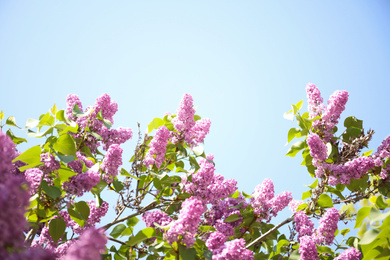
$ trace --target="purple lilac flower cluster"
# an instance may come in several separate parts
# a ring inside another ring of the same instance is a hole
[[[246,244],[244,239],[235,239],[225,244],[217,249],[213,250],[213,254],[212,259],[215,260],[238,260],[236,259],[245,260],[253,260],[254,258],[253,254],[254,254],[252,251],[245,248]]]
[[[288,206],[292,198],[292,193],[287,191],[280,194],[275,197],[274,194],[274,187],[273,183],[271,179],[267,178],[261,184],[257,185],[250,201],[252,208],[254,209],[254,213],[257,217],[257,221],[265,220],[265,221],[269,222],[272,216],[276,216],[278,212]]]
[[[240,214],[240,209],[245,209],[249,204],[246,202],[244,197],[240,193],[239,196],[236,198],[229,197],[223,200],[220,200],[218,204],[212,206],[210,210],[206,212],[204,222],[207,226],[208,225],[215,227],[217,231],[224,235],[226,237],[225,240],[230,237],[234,235],[234,228],[239,226],[242,222],[242,217]],[[237,214],[239,216],[238,220],[231,222],[225,222],[224,220],[233,214]],[[240,203],[242,205],[239,207]]]
[[[116,102],[111,100],[110,96],[106,94],[101,95],[96,101],[94,106],[87,108],[85,112],[90,114],[85,117],[73,117],[73,108],[76,103],[82,113],[83,111],[82,103],[77,95],[69,94],[66,100],[67,104],[66,114],[69,119],[76,122],[79,126],[80,130],[75,136],[77,138],[82,139],[87,126],[93,132],[102,137],[101,141],[94,136],[88,134],[83,142],[94,152],[103,142],[103,149],[108,150],[111,145],[124,143],[132,137],[132,130],[128,128],[109,129],[103,122],[103,121],[97,118],[98,113],[101,112],[103,118],[110,121],[112,123],[114,122],[113,115],[118,111],[118,106]]]
[[[53,154],[47,153],[42,153],[41,156],[41,162],[45,164],[39,168],[47,175],[51,172],[57,171],[61,167],[59,162],[57,161],[56,160]]]
[[[310,154],[313,158],[313,165],[316,166],[318,165],[318,161],[325,161],[327,158],[327,147],[317,134],[313,133],[312,133],[307,136],[307,141],[306,139],[307,145],[308,145],[310,150]]]
[[[150,148],[146,154],[144,162],[147,167],[151,166],[155,164],[157,168],[160,168],[165,158],[165,154],[168,141],[168,140],[170,136],[170,132],[166,126],[162,126],[157,129],[157,130],[155,135],[153,139],[150,143],[149,146]]]
[[[89,228],[80,236],[78,240],[70,245],[66,253],[60,260],[72,260],[76,259],[81,260],[94,260],[102,258],[100,255],[105,252],[105,245],[107,242],[107,238],[104,233],[104,230],[102,229]]]
[[[200,218],[204,211],[204,206],[201,200],[191,197],[187,199],[182,203],[182,209],[181,209],[177,220],[173,221],[170,228],[167,232],[167,241],[171,244],[179,239],[179,236],[183,236],[181,241],[189,247],[193,245],[195,241],[195,234],[198,228],[200,222]]]
[[[86,167],[91,168],[94,164],[94,162],[93,161],[86,158],[82,153],[78,152],[76,154],[78,160],[74,160],[68,163],[68,167],[69,167],[75,172],[79,174],[81,174],[83,171],[83,165],[84,163]]]
[[[15,146],[11,139],[0,130],[0,208],[2,209],[0,212],[0,259],[26,259],[27,253],[31,253],[31,257],[28,259],[37,259],[38,251],[33,250],[33,249],[25,251],[24,236],[23,234],[27,226],[27,222],[25,216],[26,208],[29,204],[29,195],[28,184],[23,175],[16,175],[12,174],[14,166],[11,161],[16,157]],[[41,259],[54,259],[52,256],[51,258],[46,250],[39,250],[42,257]]]
[[[102,178],[108,183],[112,183],[113,179],[117,176],[119,168],[122,164],[122,154],[123,150],[118,144],[114,144],[109,147],[109,148],[104,158],[100,167],[105,173],[104,177]]]
[[[146,224],[147,227],[155,227],[154,223],[156,223],[161,226],[165,226],[171,223],[173,219],[170,217],[164,212],[158,210],[156,211],[150,211],[146,212],[142,215],[142,219]]]
[[[306,87],[307,96],[308,100],[308,109],[310,112],[310,118],[313,118],[321,114],[324,110],[323,99],[319,90],[313,83],[308,83]]]
[[[390,181],[389,175],[390,171],[390,167],[388,166],[384,167],[384,161],[389,158],[390,158],[390,136],[389,136],[383,140],[381,144],[377,149],[376,153],[372,156],[374,160],[375,166],[380,167],[382,167],[382,168],[380,175],[380,179]]]
[[[347,249],[343,252],[337,257],[333,260],[357,260],[361,259],[362,255],[359,250],[356,250],[358,249],[352,247],[352,248]]]
[[[99,173],[92,170],[89,170],[84,173],[81,173],[76,175],[69,178],[69,181],[63,183],[63,188],[67,193],[78,196],[82,196],[84,193],[89,191],[100,182],[100,175]]]
[[[303,260],[315,260],[319,259],[317,251],[316,244],[314,240],[312,240],[311,236],[304,236],[300,238],[300,243],[299,247],[300,259]]]
[[[182,177],[182,182],[184,186],[183,190],[186,192],[191,194],[195,197],[203,200],[205,204],[209,203],[216,204],[220,200],[226,198],[237,190],[236,184],[238,183],[233,179],[229,180],[225,180],[223,176],[219,174],[215,173],[215,165],[211,162],[214,158],[212,154],[207,154],[207,159],[201,158],[199,162],[200,169],[198,170],[196,174],[192,174],[192,182],[189,182],[187,177],[185,176]]]
[[[341,114],[345,109],[345,105],[348,100],[348,96],[349,96],[347,91],[336,91],[329,97],[328,104],[325,109],[320,92],[317,87],[313,83],[309,83],[306,88],[307,95],[309,104],[310,118],[313,118],[319,115],[323,115],[321,120],[315,120],[313,123],[313,130],[320,131],[324,141],[326,142],[330,142],[333,135],[333,130],[336,125],[337,124]]]
[[[182,139],[191,146],[195,146],[198,144],[203,142],[205,137],[208,133],[211,125],[211,121],[206,118],[199,120],[195,122],[194,116],[195,114],[195,110],[193,107],[193,100],[191,95],[185,94],[181,101],[177,110],[177,115],[172,121],[175,128],[179,134],[171,132],[172,138],[172,142],[175,143],[180,139]]]
[[[299,251],[301,255],[301,259],[318,259],[318,254],[316,249],[316,245],[322,245],[324,244],[331,245],[335,237],[334,233],[337,229],[337,225],[340,217],[338,210],[335,208],[330,208],[324,215],[320,220],[318,229],[313,229],[314,223],[301,211],[297,212],[294,218],[296,231],[298,232],[298,239],[300,243]]]

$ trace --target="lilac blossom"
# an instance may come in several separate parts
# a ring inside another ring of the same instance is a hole
[[[374,154],[376,158],[377,157],[378,157],[382,159],[390,158],[390,136],[389,136],[383,140],[381,144],[377,149],[376,153]]]
[[[26,251],[18,252],[13,254],[8,258],[5,259],[8,260],[27,260],[25,259],[32,260],[55,260],[56,258],[56,254],[55,254],[49,250],[39,247],[30,247],[25,250]]]
[[[206,118],[199,120],[195,122],[194,116],[195,114],[195,110],[193,107],[193,100],[191,95],[185,94],[181,101],[177,110],[177,116],[172,119],[172,123],[179,134],[171,132],[171,138],[173,143],[176,143],[179,139],[183,139],[192,147],[198,144],[203,142],[205,137],[209,132],[211,121]]]
[[[118,173],[118,169],[122,164],[122,154],[123,150],[118,144],[114,144],[109,147],[109,148],[105,156],[101,165],[101,169],[105,172],[104,180],[108,183],[111,183]]]
[[[82,260],[93,260],[100,259],[102,254],[105,252],[105,245],[107,242],[107,238],[104,233],[103,229],[90,228],[83,233],[76,242],[71,245],[67,251],[66,255],[61,258],[61,260],[71,260],[75,259]]]
[[[76,154],[78,160],[74,160],[68,163],[68,167],[69,167],[75,172],[81,174],[83,169],[83,163],[84,163],[86,167],[91,168],[94,164],[94,162],[93,161],[86,158],[82,153],[78,152]]]
[[[69,181],[63,183],[63,189],[67,192],[73,195],[82,196],[84,193],[89,191],[100,182],[100,175],[99,173],[92,170],[89,170],[84,173],[80,173],[76,175],[69,178]]]
[[[334,234],[337,229],[337,225],[340,217],[338,210],[335,208],[331,208],[327,210],[327,211],[324,215],[320,220],[319,224],[319,228],[315,231],[316,235],[314,235],[314,239],[315,239],[317,244],[323,244],[331,245],[333,241],[335,236]]]
[[[300,205],[304,203],[304,201],[298,200],[294,200],[294,199],[290,201],[289,205],[288,205],[290,210],[294,213],[295,213]]]
[[[298,241],[301,237],[306,236],[310,236],[313,234],[314,228],[314,224],[309,218],[303,211],[300,211],[295,214],[294,218],[296,231],[298,232]]]
[[[313,83],[309,83],[306,85],[306,89],[308,101],[309,105],[308,104],[308,109],[310,112],[310,118],[313,118],[317,116],[318,115],[320,115],[324,108],[323,105],[323,99],[319,90]]]
[[[282,210],[288,206],[292,199],[292,193],[288,191],[284,191],[273,198],[270,202],[272,206],[272,208],[271,212],[272,216],[276,217],[277,213]]]
[[[57,170],[61,167],[59,162],[55,160],[55,158],[53,154],[48,153],[44,153],[42,154],[41,155],[41,161],[43,164],[44,165],[39,168],[46,174],[48,174]]]
[[[157,168],[160,168],[162,164],[165,159],[165,154],[169,136],[170,136],[170,133],[166,126],[160,126],[157,130],[155,135],[153,139],[150,143],[149,146],[150,148],[147,153],[144,160],[145,164],[147,167],[151,166],[155,164]]]
[[[142,219],[145,223],[147,227],[155,227],[154,223],[156,223],[161,226],[166,226],[171,223],[173,219],[171,218],[164,212],[158,210],[156,211],[149,211],[145,212],[142,216]]]
[[[333,260],[357,260],[361,259],[362,255],[360,252],[360,251],[353,247],[352,247],[348,249],[347,249],[343,252],[337,257]]]
[[[300,259],[303,260],[315,260],[319,259],[318,255],[315,241],[309,236],[304,236],[300,238],[300,243],[299,247]]]
[[[213,250],[220,248],[225,243],[227,238],[223,233],[217,231],[212,233],[211,233],[206,242],[206,245],[208,249]]]
[[[200,222],[200,218],[204,211],[204,206],[201,200],[191,197],[185,200],[182,204],[182,209],[181,209],[177,220],[173,221],[170,228],[167,232],[167,241],[171,244],[179,239],[178,237],[182,236],[181,242],[187,245],[187,247],[191,247],[195,241],[195,234],[198,228]]]
[[[212,259],[215,260],[238,260],[236,259],[245,260],[253,260],[254,258],[253,254],[254,254],[252,251],[245,248],[246,244],[244,239],[235,239],[215,250],[213,250],[213,254]]]
[[[272,206],[273,205],[269,202],[274,196],[274,187],[273,183],[271,179],[267,178],[261,184],[257,185],[251,199],[250,200],[251,205],[254,210],[254,214],[259,218],[264,219],[270,219],[269,212]]]
[[[328,157],[327,152],[327,147],[317,134],[312,133],[307,136],[307,141],[306,139],[307,145],[308,145],[310,150],[310,154],[313,158],[314,159],[320,161],[325,161],[327,158]]]
[[[126,128],[120,127],[116,129],[110,129],[102,134],[103,142],[103,149],[107,151],[110,146],[110,145],[115,144],[119,144],[117,145],[124,143],[130,139],[131,139],[133,134],[131,128]]]
[[[41,184],[43,173],[40,169],[36,168],[31,168],[29,169],[28,169],[24,172],[25,176],[26,179],[29,184],[31,190],[30,191],[31,194],[35,193],[38,189]]]
[[[226,198],[237,190],[237,183],[234,179],[228,180],[224,179],[222,175],[214,173],[215,169],[214,164],[208,160],[213,160],[213,155],[209,154],[205,158],[200,159],[199,164],[200,167],[196,174],[192,174],[192,182],[188,182],[186,177],[181,178],[184,185],[184,191],[191,194],[195,197],[203,200],[205,204],[209,203],[216,204],[220,200]]]
[[[75,120],[77,118],[73,117],[73,107],[77,104],[79,109],[82,111],[83,111],[82,103],[81,102],[78,96],[74,94],[69,94],[66,99],[67,106],[66,110],[66,114],[69,119],[71,120]]]
[[[15,145],[9,137],[4,133],[0,130],[0,182],[4,181],[7,177],[11,176],[10,172],[12,171],[14,166],[13,167],[12,161],[16,156]]]

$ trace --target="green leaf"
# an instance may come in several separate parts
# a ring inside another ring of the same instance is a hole
[[[295,143],[294,143],[288,151],[286,155],[287,156],[294,157],[297,153],[303,149],[304,149],[304,148],[306,144],[304,141],[299,141]]]
[[[0,120],[3,120],[4,119],[4,115],[3,110],[1,110],[0,115]]]
[[[190,156],[189,161],[190,161],[190,165],[195,168],[195,170],[196,172],[199,168],[200,170],[200,167],[198,163],[194,157]]]
[[[204,150],[203,146],[199,145],[200,146],[195,147],[192,149],[195,155],[197,156],[201,156],[204,152]]]
[[[299,110],[301,109],[303,104],[303,100],[300,101],[295,105],[298,111]]]
[[[41,185],[45,193],[50,197],[54,199],[56,199],[61,196],[61,190],[58,188],[53,186],[49,186],[47,182],[44,180],[42,180]]]
[[[133,218],[129,218],[126,222],[129,227],[132,227],[136,225],[139,221],[140,220],[136,217],[131,217]]]
[[[193,248],[186,248],[188,247],[181,245],[183,244],[178,244],[179,251],[179,255],[181,260],[195,260],[196,258],[197,251]]]
[[[128,244],[129,246],[133,246],[140,243],[141,242],[145,240],[156,236],[156,232],[154,228],[150,227],[148,227],[138,232],[137,235],[129,239]]]
[[[127,227],[123,224],[119,224],[117,225],[116,225],[110,234],[111,236],[115,238],[119,237],[126,228]]]
[[[340,230],[342,231],[340,233],[344,236],[351,231],[350,230],[348,227],[347,229]]]
[[[350,127],[346,129],[342,136],[343,136],[343,141],[349,143],[351,137],[354,138],[359,137],[362,132],[362,129],[357,128],[353,127]]]
[[[77,104],[75,104],[72,110],[73,116],[78,117],[84,117],[88,115],[92,112],[92,110],[85,113],[83,113],[80,109]]]
[[[309,191],[303,192],[302,196],[302,200],[304,200],[310,197],[311,197],[312,194],[312,190],[307,190]]]
[[[57,154],[57,155],[61,161],[67,164],[68,163],[75,160],[75,157],[72,155],[63,155]]]
[[[283,116],[285,119],[293,121],[294,117],[293,110],[291,110],[289,111],[284,113]]]
[[[347,117],[344,121],[344,125],[346,128],[353,127],[360,129],[363,129],[363,121],[358,119],[355,117],[353,116],[349,116],[351,117]]]
[[[90,209],[88,204],[84,201],[81,201],[74,204],[76,211],[77,212],[82,216],[84,220],[88,220],[89,215],[90,213]]]
[[[77,173],[72,171],[68,168],[61,168],[59,169],[58,170],[58,176],[61,182],[62,183],[68,181],[70,177],[75,176],[73,175],[77,175]]]
[[[63,235],[65,231],[66,227],[65,221],[61,218],[57,218],[59,219],[53,219],[50,221],[49,228],[49,233],[52,238],[54,242],[57,242]]]
[[[383,198],[383,195],[379,195],[377,198],[376,202],[375,203],[378,208],[382,209],[386,209],[389,205]]]
[[[364,245],[369,244],[375,240],[380,232],[376,229],[371,229],[364,233],[359,243],[359,244]]]
[[[113,181],[113,185],[116,191],[118,192],[122,190],[123,190],[124,186],[122,182],[121,182],[115,178]]]
[[[51,111],[51,112],[54,116],[55,114],[56,116],[57,110],[56,104],[54,104],[50,111]]]
[[[23,138],[15,136],[11,130],[12,129],[8,129],[6,133],[12,140],[14,144],[19,144],[25,142],[27,143],[27,140]]]
[[[363,222],[363,221],[368,215],[370,213],[371,207],[363,207],[361,208],[360,208],[357,214],[355,223],[355,227],[354,227],[355,229],[360,227]]]
[[[11,116],[9,116],[6,121],[6,124],[10,126],[13,126],[19,128],[21,127],[17,126],[16,122],[15,117]]]
[[[25,129],[28,129],[36,127],[39,123],[39,120],[33,119],[32,120],[31,118],[27,120],[25,127]]]
[[[35,146],[34,146],[24,152],[14,159],[12,162],[20,161],[24,162],[28,164],[40,163],[40,159],[41,149],[39,145]]]
[[[289,143],[295,136],[296,138],[296,134],[300,133],[302,131],[298,128],[291,128],[288,132],[288,139],[287,143]]]
[[[233,222],[238,220],[241,219],[239,214],[233,214],[229,216],[223,221],[226,222]]]
[[[323,208],[328,208],[333,207],[333,203],[331,198],[326,194],[321,194],[317,202],[318,205]]]
[[[57,151],[62,153],[66,155],[75,155],[76,153],[76,144],[74,138],[69,134],[63,134],[58,138],[56,143],[53,146],[53,148]]]
[[[298,251],[299,250],[294,250],[288,259],[291,260],[300,260],[300,255]]]
[[[155,129],[159,128],[159,127],[164,125],[164,121],[160,118],[154,118],[150,123],[148,126],[148,133],[152,132]]]
[[[130,177],[134,179],[139,180],[139,178],[135,176],[130,174],[123,168],[121,168],[121,175],[128,177]]]
[[[71,208],[68,208],[67,210],[69,215],[79,226],[84,227],[85,223],[85,221],[81,215],[81,214],[77,212]]]

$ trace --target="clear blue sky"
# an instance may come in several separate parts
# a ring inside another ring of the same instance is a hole
[[[206,151],[214,154],[218,173],[238,180],[240,190],[250,192],[267,176],[273,179],[277,193],[287,190],[292,191],[296,199],[300,199],[301,194],[312,181],[298,159],[285,157],[287,132],[296,123],[283,119],[282,114],[290,109],[290,105],[304,99],[307,108],[305,85],[311,81],[319,87],[325,100],[337,89],[345,89],[351,94],[343,118],[352,115],[364,120],[365,129],[373,128],[376,132],[371,147],[376,147],[390,132],[389,114],[390,72],[390,2],[386,1],[146,1],[31,1],[1,0],[0,6],[0,107],[7,115],[14,115],[21,126],[29,118],[37,118],[55,103],[61,108],[65,108],[65,99],[68,93],[78,94],[85,106],[94,103],[95,98],[106,92],[120,105],[115,120],[115,126],[126,126],[135,129],[138,121],[144,130],[152,119],[169,111],[174,113],[183,93],[190,93],[194,99],[198,115],[211,118],[212,126],[205,143]],[[136,144],[134,140],[125,146],[127,161]]]

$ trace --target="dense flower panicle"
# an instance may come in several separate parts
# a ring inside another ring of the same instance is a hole
[[[63,183],[63,189],[67,192],[73,195],[82,196],[84,193],[89,191],[100,182],[100,175],[99,173],[92,170],[88,170],[87,172],[78,174],[69,178],[69,181]]]
[[[76,242],[71,245],[67,251],[66,255],[61,258],[61,260],[75,260],[73,259],[82,260],[93,260],[100,259],[102,254],[105,252],[105,245],[107,242],[107,238],[104,233],[103,229],[90,228],[84,232]]]
[[[7,260],[55,260],[56,258],[56,254],[55,254],[49,250],[41,248],[42,247],[30,247],[24,251],[15,253],[11,256],[8,258],[5,259]]]
[[[69,94],[66,99],[67,106],[66,111],[66,116],[71,120],[75,120],[75,117],[73,117],[73,106],[77,104],[80,110],[83,111],[82,103],[81,102],[78,96],[74,94]]]
[[[317,244],[320,244],[324,243],[328,245],[331,245],[335,237],[334,233],[337,229],[337,225],[340,217],[338,210],[335,208],[331,208],[327,210],[327,211],[324,215],[320,220],[319,224],[319,228],[314,232],[316,233],[315,238]]]
[[[193,197],[186,199],[182,204],[182,209],[181,209],[177,220],[172,222],[171,227],[167,232],[167,239],[168,243],[172,244],[173,242],[178,241],[178,236],[182,236],[182,242],[186,244],[188,248],[193,245],[195,241],[195,234],[198,228],[200,222],[200,218],[204,211],[204,206],[201,200],[197,199]]]
[[[325,161],[327,158],[327,147],[317,134],[312,133],[307,136],[307,145],[309,146],[310,150],[310,154],[313,158],[314,159],[321,161]]]
[[[156,223],[161,226],[165,226],[171,223],[173,219],[171,218],[164,212],[158,210],[156,211],[149,211],[145,212],[142,216],[142,219],[145,223],[147,227],[155,227],[154,223]]]
[[[208,249],[213,250],[220,248],[225,243],[227,238],[223,233],[216,231],[212,233],[211,233],[206,242],[206,245]]]
[[[288,191],[284,191],[273,198],[270,202],[272,206],[271,214],[275,217],[276,217],[277,213],[287,207],[292,200],[292,193]]]
[[[39,168],[43,171],[43,172],[47,174],[51,172],[53,172],[57,170],[61,167],[59,162],[57,161],[56,160],[53,154],[48,153],[45,153],[41,154],[41,162],[42,162],[45,164]]]
[[[304,236],[300,238],[300,243],[299,247],[300,259],[303,260],[315,260],[319,259],[318,255],[315,241],[309,236]]]
[[[110,129],[104,132],[106,134],[102,135],[103,141],[103,149],[107,151],[109,147],[113,144],[117,144],[119,145],[126,142],[127,141],[132,138],[133,133],[131,128],[126,128],[120,127],[116,129]]]
[[[27,227],[27,222],[25,216],[27,206],[29,206],[29,192],[27,189],[27,184],[25,181],[23,176],[9,176],[8,179],[0,181],[0,231],[0,259],[5,259],[8,254],[7,248],[22,249],[24,245],[24,233]],[[0,143],[0,152],[3,145],[3,143]]]
[[[193,100],[191,95],[187,94],[185,94],[182,99],[176,112],[177,113],[177,117],[175,117],[172,121],[176,130],[179,132],[185,132],[191,129],[195,124],[194,116],[195,114],[195,110],[193,107]]]
[[[357,248],[352,247],[352,248],[347,249],[343,252],[337,257],[333,260],[360,260],[362,256],[362,255],[359,250],[355,249]]]
[[[342,91],[338,90],[333,93],[328,101],[328,104],[325,112],[323,115],[323,120],[325,121],[333,124],[333,127],[337,124],[341,114],[345,109],[345,106],[348,100],[349,95],[347,91]]]
[[[375,156],[383,159],[390,158],[390,136],[389,136],[383,140],[381,144],[377,149],[376,153],[374,154]]]
[[[187,138],[185,141],[190,144],[195,145],[196,145],[203,142],[210,129],[211,123],[210,119],[206,118],[199,119],[201,120],[196,121],[195,125],[191,130],[192,135],[188,135],[186,136]]]
[[[112,123],[114,123],[113,117],[114,115],[118,110],[118,105],[115,101],[111,100],[111,97],[106,93],[105,93],[101,95],[101,96],[97,98],[95,104],[92,109],[94,109],[93,113],[94,117],[101,111],[103,118],[108,120]]]
[[[212,259],[215,260],[239,260],[237,259],[244,260],[254,260],[254,255],[253,257],[254,252],[245,248],[246,244],[244,239],[234,239],[217,249],[213,251],[213,254]]]
[[[313,234],[314,228],[314,224],[303,211],[300,211],[295,214],[294,218],[296,231],[298,232],[298,241],[301,237],[306,236],[310,236]]]
[[[101,168],[105,173],[104,179],[107,183],[111,183],[115,177],[118,173],[118,169],[122,164],[122,154],[123,150],[122,149],[119,145],[115,144],[114,144],[109,147],[109,148],[105,156],[101,165]]]
[[[38,189],[39,185],[40,186],[43,174],[43,173],[40,169],[36,168],[31,168],[29,169],[28,169],[24,172],[25,176],[26,179],[29,184],[31,190],[30,191],[31,194],[35,193]]]
[[[13,168],[12,161],[16,156],[15,145],[9,137],[4,133],[0,130],[0,182],[4,181],[7,177],[11,175],[10,173]]]
[[[234,235],[234,227],[229,223],[225,222],[221,219],[217,219],[219,220],[216,220],[213,226],[215,227],[215,229],[223,234],[227,237],[235,236]]]
[[[89,168],[91,168],[94,164],[94,162],[85,157],[82,153],[78,152],[76,154],[78,160],[74,160],[68,163],[68,167],[69,167],[75,172],[81,174],[83,169],[83,165],[82,162],[84,162],[85,166]]]
[[[191,194],[195,197],[203,200],[205,204],[210,203],[215,204],[219,202],[219,200],[226,198],[237,190],[237,183],[234,179],[228,180],[224,179],[222,175],[214,173],[215,169],[214,164],[207,160],[213,160],[214,156],[208,153],[207,159],[203,158],[199,160],[199,164],[200,168],[196,174],[192,174],[192,182],[188,182],[186,177],[181,178],[184,185],[183,191]]]
[[[151,166],[155,164],[157,168],[160,168],[162,164],[165,159],[165,154],[168,141],[170,134],[169,129],[165,126],[160,126],[157,130],[155,135],[153,139],[150,143],[149,146],[150,148],[147,153],[144,161],[146,166]]]
[[[251,199],[250,200],[251,205],[254,210],[255,215],[259,217],[260,221],[260,217],[264,219],[270,219],[269,212],[272,207],[270,201],[274,196],[274,187],[273,183],[271,179],[267,178],[261,184],[257,185]]]
[[[323,110],[323,99],[319,90],[314,84],[310,83],[309,82],[306,86],[306,89],[308,101],[308,109],[310,112],[310,118],[313,118],[320,114]]]

